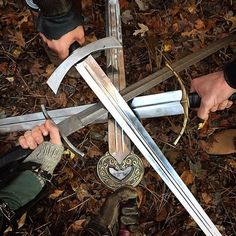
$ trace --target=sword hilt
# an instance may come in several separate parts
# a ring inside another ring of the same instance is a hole
[[[70,142],[68,138],[61,133],[60,130],[59,130],[61,137],[64,142],[69,149],[73,152],[77,154],[82,157],[84,157],[85,154],[79,150]],[[55,126],[57,126],[57,125],[50,116],[47,111],[44,105],[41,105],[42,112],[45,117],[45,119],[50,120],[54,123]]]
[[[190,108],[199,108],[201,103],[201,98],[195,91],[194,93],[190,93],[189,96],[189,102]],[[232,94],[229,98],[230,101],[236,101],[236,93]]]

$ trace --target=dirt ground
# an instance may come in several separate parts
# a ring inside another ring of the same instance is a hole
[[[234,31],[236,23],[234,14],[236,7],[233,0],[212,0],[208,1],[194,0],[190,1],[178,0],[173,1],[145,0],[121,0],[122,25],[124,54],[127,85],[135,83],[165,66],[165,57],[172,63],[228,35]],[[206,146],[212,143],[217,132],[230,129],[236,126],[236,108],[234,104],[230,109],[212,114],[206,126],[201,130],[197,129],[199,121],[194,110],[190,111],[188,123],[185,133],[176,147],[172,145],[182,126],[183,116],[176,116],[141,120],[144,126],[204,209],[223,235],[231,236],[236,235],[236,158],[233,150],[228,155],[211,155],[206,152]],[[48,110],[74,106],[96,102],[97,98],[82,78],[76,79],[67,76],[63,81],[58,96],[54,95],[45,83],[55,67],[48,59],[39,36],[35,29],[36,14],[32,12],[23,4],[15,0],[0,0],[0,117],[5,117],[21,115],[40,111],[40,105],[44,104]],[[49,196],[40,201],[32,210],[28,212],[27,217],[17,235],[75,235],[80,232],[84,222],[92,214],[97,214],[106,197],[111,191],[102,184],[96,174],[96,165],[100,157],[106,153],[108,147],[107,140],[107,124],[99,124],[86,127],[70,137],[71,141],[81,150],[86,153],[84,166],[81,166],[79,158],[73,158],[66,153],[56,170]],[[143,161],[145,169],[144,177],[138,188],[141,197],[140,216],[140,235],[171,236],[204,235],[183,207],[142,155],[134,148],[135,153],[139,154]],[[215,71],[221,70],[224,64],[231,60],[236,49],[233,42],[229,47],[221,49],[212,55],[179,73],[188,91],[191,79]],[[105,1],[89,1],[83,1],[83,13],[85,17],[85,29],[87,42],[92,42],[105,36]],[[13,148],[21,132],[15,132],[0,136],[0,153],[3,154]],[[179,89],[177,80],[173,77],[151,89],[145,94],[150,94]],[[97,61],[105,69],[105,57],[102,53]],[[225,148],[223,143],[220,148]]]

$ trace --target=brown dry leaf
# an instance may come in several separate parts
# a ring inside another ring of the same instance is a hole
[[[65,167],[63,172],[63,176],[62,174],[58,179],[58,183],[61,184],[67,180],[71,180],[74,176],[74,174],[71,170],[71,168],[67,167]]]
[[[88,186],[85,184],[80,184],[77,189],[77,195],[76,195],[78,199],[82,202],[83,202],[85,198],[89,198],[91,196],[88,191]]]
[[[170,149],[172,150],[168,150],[165,154],[168,159],[171,163],[176,163],[179,157],[179,153],[180,154],[178,150],[174,149]]]
[[[193,176],[191,171],[190,170],[186,170],[182,173],[181,178],[187,186],[188,185],[189,185],[193,183]]]
[[[160,210],[155,218],[156,221],[159,222],[165,220],[166,220],[167,215],[168,213],[165,207],[161,207],[163,208]]]
[[[30,68],[30,72],[33,74],[39,75],[43,74],[44,70],[42,68],[42,63],[39,62],[39,60],[34,60],[34,62],[32,66]]]
[[[227,163],[233,168],[236,169],[236,161],[232,159],[228,160],[227,159]]]
[[[85,36],[85,41],[86,43],[84,44],[87,44],[97,41],[97,38],[95,34],[90,34],[92,35]]]
[[[78,220],[71,224],[68,229],[67,232],[71,231],[75,233],[76,233],[82,230],[83,229],[83,225],[86,220],[84,219],[80,219],[82,220]],[[67,235],[69,236],[69,234]]]
[[[168,52],[172,51],[172,43],[168,41],[164,42],[163,48],[164,52]]]
[[[66,93],[65,92],[61,92],[59,96],[59,103],[62,107],[66,107],[68,99],[67,101],[67,98]]]
[[[31,15],[30,10],[27,10],[23,12],[20,16],[22,19],[17,22],[17,27],[20,28],[21,27],[23,23],[27,23],[29,21],[29,17],[31,17]]]
[[[53,64],[48,64],[50,65],[47,65],[45,72],[46,72],[45,74],[45,78],[46,76],[48,78],[53,72],[56,68],[55,67]]]
[[[83,0],[81,1],[82,7],[82,9],[91,8],[92,6],[93,1],[91,0]]]
[[[140,29],[135,30],[133,34],[135,36],[137,36],[139,33],[142,38],[145,34],[145,33],[149,31],[149,28],[145,25],[141,23],[138,23],[138,27],[139,25]]]
[[[229,130],[224,130],[218,133],[216,133],[212,136],[213,140],[212,142],[207,142],[203,140],[199,141],[201,146],[208,154],[213,155],[224,155],[231,154],[236,152],[235,140],[236,136],[236,129],[227,129]]]
[[[93,158],[94,157],[102,156],[103,154],[104,153],[100,151],[97,146],[92,146],[88,148],[87,156],[88,154],[88,156]]]
[[[8,63],[6,62],[2,62],[4,63],[0,63],[0,69],[1,73],[3,73],[7,74],[8,67]]]
[[[53,193],[49,195],[49,199],[55,199],[60,196],[61,196],[61,194],[65,191],[57,189],[53,192]]]
[[[205,193],[200,194],[202,195],[202,198],[205,203],[208,204],[212,201],[212,198],[209,194]]]
[[[129,4],[130,3],[126,0],[121,0],[119,1],[120,5],[120,8],[123,9],[127,8]]]
[[[236,16],[231,16],[227,15],[223,18],[225,18],[225,20],[231,22],[232,24],[229,30],[229,31],[233,31],[236,27]]]
[[[194,14],[198,13],[197,12],[197,5],[194,3],[192,3],[192,4],[187,7],[187,8],[189,12],[189,13]]]
[[[21,54],[23,51],[21,47],[18,47],[14,49],[12,53],[14,57],[14,58],[18,58]]]
[[[9,31],[9,39],[10,41],[15,43],[19,46],[24,48],[25,46],[25,40],[21,31],[15,31],[13,32]]]
[[[200,19],[198,19],[195,21],[195,25],[194,25],[197,30],[202,29],[206,28],[205,27],[205,23]]]

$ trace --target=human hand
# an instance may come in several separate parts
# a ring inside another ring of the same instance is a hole
[[[138,209],[138,201],[139,203],[137,191],[133,187],[125,186],[118,189],[110,195],[108,197],[102,206],[99,214],[96,218],[91,220],[88,224],[87,229],[86,227],[87,232],[98,232],[102,234],[114,235],[118,235],[119,230],[121,230],[119,223],[120,223],[131,232],[137,231],[138,227],[138,220],[139,216]]]
[[[59,58],[63,60],[64,59],[69,55],[69,49],[71,45],[72,44],[77,41],[78,43],[82,45],[85,41],[85,38],[83,26],[78,26],[73,30],[65,34],[60,38],[56,40],[53,39],[51,40],[47,38],[46,37],[43,33],[40,33],[40,35],[45,43],[46,43],[48,47],[56,53],[58,54]]]
[[[225,108],[229,108],[233,103],[234,102],[228,100],[228,99],[236,90],[230,87],[225,80],[223,71],[219,71],[219,72],[212,73],[207,75],[196,78],[191,81],[191,92],[197,92],[201,98],[201,103],[197,113],[199,118],[206,120],[209,118],[209,114],[210,112],[214,112],[218,110],[224,110]]]
[[[50,138],[50,142],[53,144],[57,144],[60,145],[62,144],[58,128],[56,127],[52,121],[48,120],[45,120],[47,121],[43,124],[39,126],[34,127],[31,131],[27,131],[23,134],[25,135],[20,136],[18,140],[22,148],[27,149],[29,148],[33,150],[34,149],[40,144],[44,142],[44,137],[48,136],[48,134]]]

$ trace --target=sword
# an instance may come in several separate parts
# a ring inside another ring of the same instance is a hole
[[[120,126],[126,133],[139,150],[144,156],[160,176],[188,212],[207,236],[219,236],[221,234],[189,190],[152,139],[130,108],[109,79],[94,59],[90,56],[82,62],[75,65],[75,67],[109,112]]]
[[[176,90],[157,94],[141,96],[136,97],[129,102],[130,107],[139,119],[160,117],[178,115],[185,113],[181,104],[182,92],[181,90]],[[42,112],[38,112],[34,113],[22,115],[12,117],[8,117],[0,119],[0,134],[19,131],[23,131],[31,129],[37,125],[41,125],[45,121],[45,117]],[[48,113],[55,123],[60,127],[61,122],[81,112],[94,105],[97,106],[97,104],[91,104],[78,106],[60,109],[50,110]],[[194,108],[199,106],[200,102],[200,97],[194,93],[189,93],[189,100],[190,108]],[[103,123],[107,122],[108,116],[108,112],[105,112],[104,115],[95,120],[94,123]],[[235,96],[230,99],[235,101]]]
[[[99,118],[106,114],[107,111],[103,107],[101,103],[97,103],[82,111],[77,114],[70,117],[59,123],[58,126],[67,136],[90,124],[94,122]],[[137,96],[145,92],[153,87],[169,78],[173,75],[171,71],[166,67],[158,71],[135,83],[124,89],[120,92],[124,99],[128,101]],[[205,48],[200,49],[200,50],[189,55],[172,64],[172,68],[177,72],[179,72],[207,57],[223,47],[225,47],[236,39],[236,34],[234,33],[230,35],[213,43]],[[55,71],[51,76],[48,81],[49,86],[55,93],[57,92],[61,82],[61,75]],[[75,64],[75,61],[72,62],[69,64]],[[71,68],[66,68],[65,70],[69,70]],[[67,59],[70,60],[70,57]]]

